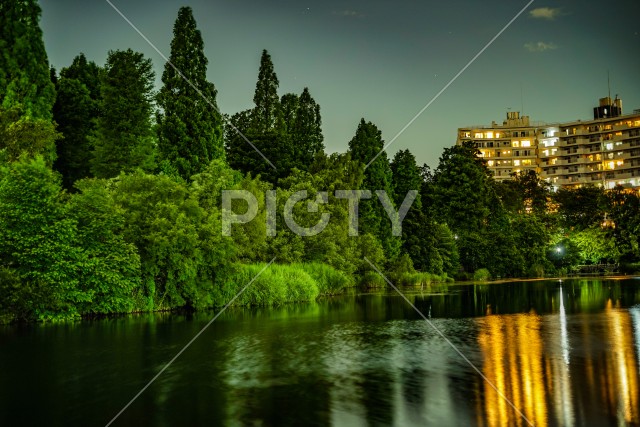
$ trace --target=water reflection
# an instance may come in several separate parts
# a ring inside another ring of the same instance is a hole
[[[508,404],[507,399],[535,425],[542,426],[547,424],[547,411],[542,353],[543,347],[540,331],[541,321],[537,314],[527,314],[500,316],[492,315],[483,320],[478,338],[484,356],[483,373],[506,399],[504,398],[488,383],[484,385],[484,397],[486,420],[487,426],[522,425],[530,424]],[[482,426],[482,413],[478,423]]]
[[[482,372],[504,396],[487,383],[483,385],[483,410],[478,413],[477,424],[491,426],[516,425],[528,425],[527,419],[537,426],[556,425],[562,426],[591,425],[639,424],[639,381],[638,362],[640,358],[640,308],[625,310],[619,308],[620,300],[606,300],[602,317],[591,315],[581,315],[571,319],[566,316],[565,299],[568,295],[560,288],[557,300],[559,304],[557,314],[540,316],[534,312],[511,315],[491,315],[477,321],[481,325],[478,341],[483,354]],[[521,413],[511,407],[507,398]],[[586,298],[591,303],[594,298]]]
[[[608,321],[608,331],[612,339],[612,345],[615,351],[606,354],[612,355],[606,362],[606,369],[607,375],[604,375],[601,391],[603,398],[611,408],[615,408],[619,419],[623,419],[628,423],[636,424],[640,422],[638,415],[638,377],[637,366],[633,342],[633,331],[631,325],[631,320],[629,312],[613,308],[613,301],[609,299],[606,305],[605,314]]]
[[[482,378],[396,293],[382,292],[371,294],[355,294],[311,304],[265,309],[232,309],[226,312],[124,413],[116,425],[349,425],[439,425],[526,426],[526,420]],[[640,315],[640,281],[615,282],[589,281],[543,282],[435,287],[422,292],[410,292],[407,296],[424,314],[431,310],[431,320],[535,426],[639,425]],[[0,366],[11,366],[0,373],[0,425],[103,425],[211,318],[211,313],[200,313],[194,316],[153,315],[74,324],[0,328]],[[27,409],[36,401],[39,411]]]

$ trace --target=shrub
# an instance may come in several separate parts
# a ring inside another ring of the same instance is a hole
[[[543,265],[536,263],[538,264],[534,264],[529,268],[528,273],[529,278],[530,277],[537,278],[543,278],[545,273],[545,270]]]
[[[473,275],[473,280],[476,281],[485,281],[489,280],[491,276],[489,270],[485,268],[480,268],[475,271]]]

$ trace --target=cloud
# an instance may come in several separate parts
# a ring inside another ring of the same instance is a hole
[[[558,46],[551,42],[548,43],[540,41],[535,43],[533,42],[527,43],[523,46],[531,52],[541,52],[549,50],[553,50],[558,48]]]
[[[354,17],[361,16],[357,11],[353,10],[350,10],[346,9],[348,10],[334,11],[333,14],[335,15],[347,17]]]
[[[553,20],[561,14],[561,10],[558,8],[541,7],[533,9],[529,12],[531,18]]]

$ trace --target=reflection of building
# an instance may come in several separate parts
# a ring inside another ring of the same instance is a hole
[[[482,425],[485,421],[487,426],[528,425],[545,426],[548,422],[548,412],[543,365],[543,343],[540,334],[540,317],[534,314],[520,314],[509,316],[487,315],[484,325],[480,329],[478,340],[484,356],[483,373],[486,378],[484,402],[484,412],[479,412],[478,424]]]
[[[473,141],[497,180],[509,179],[511,173],[535,170],[541,177],[557,187],[590,184],[603,185],[610,189],[619,184],[628,187],[640,187],[640,111],[636,110],[633,114],[623,115],[621,99],[601,98],[598,107],[594,107],[594,120],[553,124],[532,124],[527,116],[520,116],[519,112],[509,112],[502,126],[494,122],[489,126],[477,126],[458,129],[457,145],[467,141]]]
[[[607,360],[606,369],[608,375],[603,378],[601,389],[601,398],[610,408],[615,408],[619,418],[628,423],[636,425],[640,420],[640,403],[638,394],[639,386],[633,338],[631,314],[625,311],[614,309],[611,299],[604,310],[608,321],[608,330],[616,350],[612,358]]]
[[[535,314],[489,315],[481,320],[477,339],[483,356],[482,371],[484,378],[479,400],[483,403],[477,412],[477,424],[490,427],[507,425],[526,426],[528,420],[535,426],[556,425],[606,425],[617,419],[620,424],[640,425],[640,391],[639,362],[636,347],[640,348],[640,309],[632,309],[632,313],[615,308],[610,299],[603,314],[598,314],[599,321],[594,323],[592,315],[575,317],[572,328],[565,311],[563,294],[560,288],[558,315],[540,316]],[[634,343],[634,326],[639,340]],[[605,341],[610,347],[602,347]]]

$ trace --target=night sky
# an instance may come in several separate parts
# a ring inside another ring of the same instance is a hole
[[[191,6],[204,39],[209,65],[208,76],[218,90],[218,105],[225,114],[251,108],[262,48],[270,51],[280,83],[280,95],[289,92],[299,93],[306,85],[320,105],[327,151],[345,151],[361,117],[376,123],[388,142],[527,4],[528,0],[446,1],[280,1],[241,0],[237,1],[135,1],[111,0],[165,55],[169,55],[173,24],[180,6]],[[442,149],[455,143],[457,127],[503,121],[507,110],[523,111],[534,121],[555,122],[590,118],[599,98],[607,95],[607,74],[609,70],[612,96],[619,94],[626,114],[640,107],[640,1],[537,0],[392,144],[388,152],[409,148],[420,162],[436,167]],[[41,23],[50,62],[57,69],[67,66],[78,53],[84,52],[88,58],[104,65],[108,50],[132,48],[153,59],[159,83],[164,61],[104,0],[53,0],[40,2],[43,10]]]

